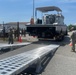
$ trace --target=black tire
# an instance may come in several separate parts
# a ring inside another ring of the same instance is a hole
[[[66,34],[64,35],[68,35],[68,33],[66,29]]]

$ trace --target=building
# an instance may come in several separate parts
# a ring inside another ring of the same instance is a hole
[[[10,23],[0,24],[0,32],[4,31],[3,30],[3,27],[5,27],[5,32],[8,33],[11,27],[12,28],[17,29],[17,27],[18,23],[19,23],[19,28],[21,29],[25,29],[26,31],[26,25],[27,25],[31,22],[9,22]]]
[[[4,24],[6,29],[11,28],[17,28],[17,24],[18,22],[10,22],[5,24]],[[19,22],[19,26],[20,29],[25,28],[26,30],[26,25],[30,22]]]

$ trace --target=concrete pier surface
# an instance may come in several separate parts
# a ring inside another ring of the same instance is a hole
[[[65,39],[63,43],[62,41],[62,45],[59,47],[54,55],[44,70],[41,75],[76,75],[76,52],[71,52],[71,46],[69,46],[69,44],[71,40],[69,35],[70,35],[70,32],[66,39]]]
[[[76,52],[71,52],[71,46],[69,46],[70,40],[69,34],[68,36],[66,36],[64,41],[59,42],[51,41],[42,41],[36,42],[26,46],[20,48],[13,51],[8,52],[0,55],[0,60],[7,57],[12,56],[17,54],[22,53],[26,51],[27,51],[40,47],[51,44],[57,44],[61,46],[56,50],[56,52],[55,53],[46,66],[40,74],[41,75],[76,75]]]

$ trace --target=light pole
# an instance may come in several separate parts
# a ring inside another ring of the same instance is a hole
[[[33,26],[34,22],[34,9],[35,5],[33,4],[35,4],[35,0],[33,0],[32,9],[32,13],[33,11],[32,16],[33,16],[30,21],[30,22]]]
[[[35,4],[35,0],[33,0],[33,20],[34,18],[34,12]]]
[[[6,37],[5,32],[4,21],[3,22],[3,39],[5,42],[5,35]]]

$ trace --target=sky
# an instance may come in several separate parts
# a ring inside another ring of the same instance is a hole
[[[33,16],[33,0],[0,0],[0,23],[3,23],[4,20],[4,23],[13,22],[29,22],[31,17]],[[59,7],[62,11],[63,16],[65,17],[64,22],[64,23],[68,25],[71,24],[76,24],[76,0],[34,0],[35,2],[35,8],[39,7],[50,6],[55,6]]]

